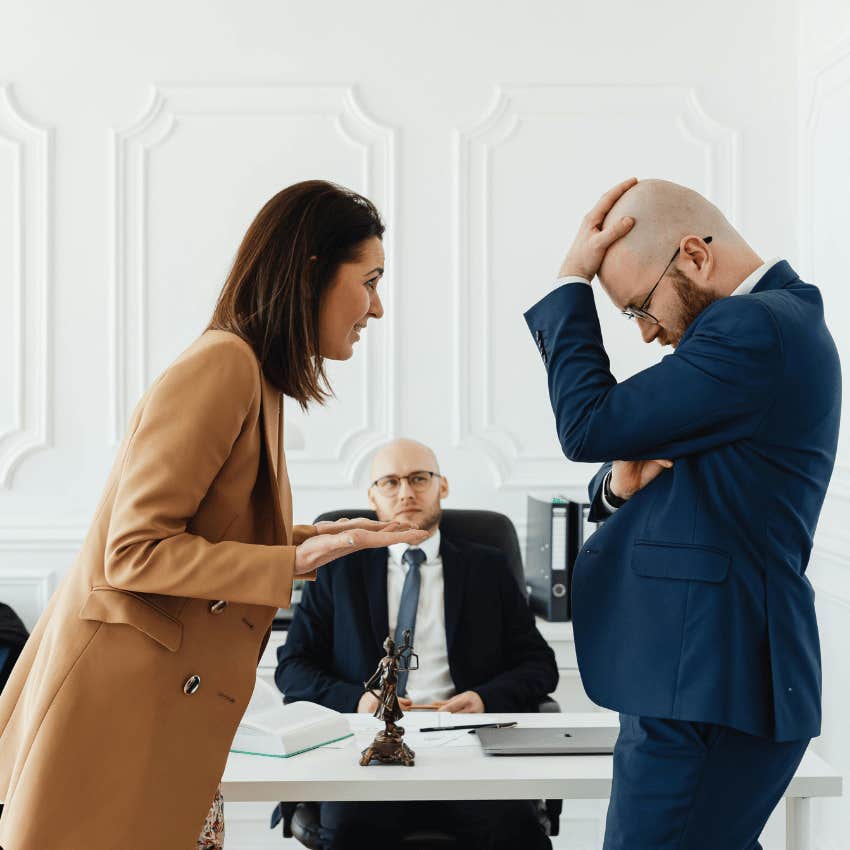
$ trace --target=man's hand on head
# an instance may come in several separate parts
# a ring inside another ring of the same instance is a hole
[[[634,219],[628,216],[610,223],[603,230],[603,221],[620,197],[637,183],[637,178],[630,178],[607,191],[584,218],[569,250],[561,266],[559,277],[576,276],[592,281],[600,267],[606,252],[611,245],[630,231],[634,224]]]
[[[613,495],[622,499],[629,499],[638,491],[647,485],[664,471],[673,467],[673,461],[666,459],[659,459],[655,460],[629,461],[613,461],[610,488]]]

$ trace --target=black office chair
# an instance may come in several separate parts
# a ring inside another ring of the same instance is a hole
[[[505,555],[523,596],[527,600],[527,592],[518,538],[512,520],[502,513],[481,510],[447,509],[442,512],[440,532],[450,539],[463,539],[500,549]],[[288,803],[281,802],[272,813],[271,828],[281,823],[284,837],[294,837],[302,844],[312,850],[320,850],[319,830],[320,814],[319,804],[314,802]],[[402,846],[411,850],[448,850],[459,846],[454,837],[437,829],[420,830],[405,836]],[[538,800],[537,804],[538,816],[548,835],[557,836],[559,832],[559,819],[562,807],[562,800]],[[375,512],[358,508],[326,512],[316,518],[315,522],[361,517],[376,519]],[[542,712],[560,712],[558,703],[547,697],[537,708]]]

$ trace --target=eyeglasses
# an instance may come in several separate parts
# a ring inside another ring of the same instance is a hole
[[[422,492],[427,489],[431,482],[432,478],[440,477],[439,473],[428,471],[415,471],[405,476],[393,475],[386,475],[372,482],[371,486],[375,486],[384,495],[392,495],[396,493],[400,487],[401,481],[406,480],[414,492]]]
[[[639,318],[647,322],[655,324],[659,324],[658,319],[648,312],[647,308],[655,291],[680,253],[681,248],[678,247],[665,268],[658,280],[642,303],[640,307],[630,307],[628,306],[620,312],[629,319]],[[707,236],[702,238],[705,244],[711,244],[713,236]]]

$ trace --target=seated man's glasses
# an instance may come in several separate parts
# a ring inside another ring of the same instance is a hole
[[[648,312],[647,308],[655,291],[680,253],[680,248],[677,248],[658,280],[651,289],[649,293],[642,303],[640,307],[633,307],[627,306],[621,311],[623,315],[630,319],[639,318],[649,323],[655,324],[659,323],[658,319]],[[702,239],[706,245],[712,243],[712,236],[707,236]]]
[[[421,492],[427,489],[431,482],[432,478],[439,477],[439,473],[428,471],[415,471],[405,476],[387,475],[382,477],[372,482],[372,486],[376,487],[384,495],[394,495],[398,490],[402,481],[407,480],[411,488],[417,492]]]

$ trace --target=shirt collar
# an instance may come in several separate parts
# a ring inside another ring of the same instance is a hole
[[[732,296],[745,294],[749,294],[755,287],[769,270],[782,261],[782,258],[776,257],[764,263],[748,276],[730,295]]]
[[[434,562],[437,558],[439,554],[441,538],[439,526],[436,531],[428,538],[416,547],[422,549],[426,556],[426,564]],[[389,547],[390,556],[395,563],[403,564],[402,558],[405,552],[411,547],[406,543],[397,543]]]

